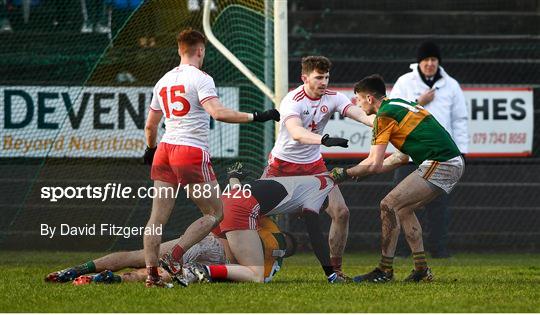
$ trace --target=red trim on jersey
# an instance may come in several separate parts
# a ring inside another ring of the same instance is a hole
[[[151,107],[150,108],[149,106],[150,110],[158,112],[162,112],[162,110],[160,109],[155,109]]]
[[[337,92],[332,90],[327,90],[326,89],[325,94],[330,95],[337,95]]]
[[[303,99],[306,95],[303,89],[302,91],[299,91],[301,92],[297,94],[293,100],[297,102],[298,102]]]
[[[305,91],[304,87],[302,87],[303,91],[304,91],[304,95],[309,99],[313,101],[320,100],[322,96],[318,98],[311,98]]]
[[[200,101],[200,103],[201,105],[209,100],[214,98],[218,98],[218,96],[209,96],[207,97],[206,97]]]
[[[295,117],[300,118],[300,115],[294,114],[289,116],[288,116],[283,119],[283,123],[284,123],[289,119]]]
[[[342,112],[342,116],[345,116],[347,111],[349,108],[349,107],[353,105],[352,103],[347,105],[346,106],[343,110]]]
[[[303,98],[303,92],[304,94],[303,88],[302,90],[298,92],[298,93],[293,96],[293,100],[297,101],[297,98],[302,96]]]

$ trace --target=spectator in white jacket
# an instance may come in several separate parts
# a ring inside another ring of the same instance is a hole
[[[432,42],[424,42],[419,47],[417,53],[417,62],[410,65],[411,71],[399,77],[390,94],[390,98],[401,98],[407,100],[415,101],[429,111],[449,133],[463,154],[467,153],[468,145],[468,111],[463,93],[457,81],[449,75],[441,66],[441,56],[439,48]],[[426,244],[426,249],[435,258],[446,258],[451,256],[447,247],[448,239],[448,228],[450,217],[448,205],[449,199],[448,195],[444,194],[425,206],[424,224],[429,232]],[[396,170],[394,178],[397,184],[416,168],[410,163]],[[408,248],[402,238],[398,244],[398,255],[408,256]]]

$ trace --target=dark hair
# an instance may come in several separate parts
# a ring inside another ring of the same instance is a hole
[[[386,96],[386,88],[383,77],[378,74],[374,74],[364,78],[358,82],[354,86],[354,94],[361,92],[362,93],[369,93],[373,94],[376,98],[380,98]]]
[[[290,233],[285,231],[281,231],[281,232],[285,237],[286,244],[288,244],[287,239],[289,239],[292,246],[291,250],[289,252],[288,248],[289,249],[288,247],[286,248],[284,258],[289,257],[295,254],[297,249],[297,245],[298,245],[297,241],[293,234]]]
[[[177,35],[177,40],[178,46],[183,54],[187,53],[191,55],[195,52],[195,48],[196,48],[198,44],[206,45],[206,37],[200,32],[191,28],[183,30]]]
[[[322,56],[308,56],[302,58],[302,63],[301,61],[302,69],[302,74],[306,74],[307,75],[314,71],[315,70],[317,70],[317,72],[324,73],[329,72],[332,65],[331,61],[326,57]]]

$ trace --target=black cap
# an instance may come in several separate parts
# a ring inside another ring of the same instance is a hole
[[[423,42],[419,47],[417,51],[417,62],[419,62],[424,59],[430,57],[434,57],[438,59],[439,63],[441,63],[441,58],[440,51],[438,47],[435,43],[427,41],[428,42]]]

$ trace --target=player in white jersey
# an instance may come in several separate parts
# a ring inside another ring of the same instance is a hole
[[[255,121],[262,122],[270,120],[279,121],[279,113],[275,109],[262,112],[246,113],[233,110],[223,106],[218,97],[213,80],[210,76],[200,70],[205,56],[205,38],[203,34],[191,29],[181,31],[177,38],[180,65],[167,73],[159,80],[154,89],[152,102],[145,128],[145,134],[147,146],[144,157],[146,164],[152,164],[151,176],[157,189],[163,191],[162,187],[175,189],[178,185],[189,188],[188,191],[210,191],[210,196],[201,193],[199,197],[189,196],[202,212],[203,216],[190,225],[174,247],[159,260],[162,267],[173,275],[181,271],[182,257],[187,250],[206,236],[222,219],[222,204],[219,198],[219,187],[210,160],[208,149],[208,139],[210,116],[216,120],[231,123],[246,123]],[[148,272],[147,286],[163,286],[158,272],[158,258],[161,235],[144,235],[145,260]],[[165,226],[176,201],[174,196],[158,196],[153,199],[152,212],[147,226]],[[157,128],[164,115],[166,130],[161,142],[157,146]]]
[[[260,220],[266,216],[280,214],[299,214],[303,216],[314,252],[320,262],[329,282],[333,283],[346,281],[343,277],[337,273],[331,264],[328,242],[324,237],[319,224],[319,211],[322,207],[329,193],[335,186],[333,181],[329,175],[322,174],[313,176],[298,176],[269,178],[256,180],[250,183],[249,190],[250,194],[238,193],[234,190],[227,195],[222,196],[224,208],[224,219],[220,225],[221,232],[225,233],[233,256],[237,258],[237,264],[213,265],[205,266],[193,265],[185,269],[178,282],[194,282],[208,280],[220,280],[224,279],[242,282],[264,282],[264,255],[257,231],[260,226]]]
[[[348,140],[341,138],[334,138],[324,133],[324,129],[330,118],[338,111],[340,114],[372,127],[374,116],[368,116],[358,107],[353,105],[346,96],[338,92],[328,90],[329,74],[331,63],[325,56],[310,56],[302,59],[302,79],[304,84],[287,94],[282,101],[280,106],[281,118],[279,136],[271,153],[270,158],[263,177],[272,177],[321,174],[328,172],[320,151],[320,145],[347,147]],[[332,219],[329,237],[330,253],[332,257],[332,264],[340,271],[342,258],[348,234],[349,211],[340,190],[337,186],[329,195],[329,206],[326,210]]]

